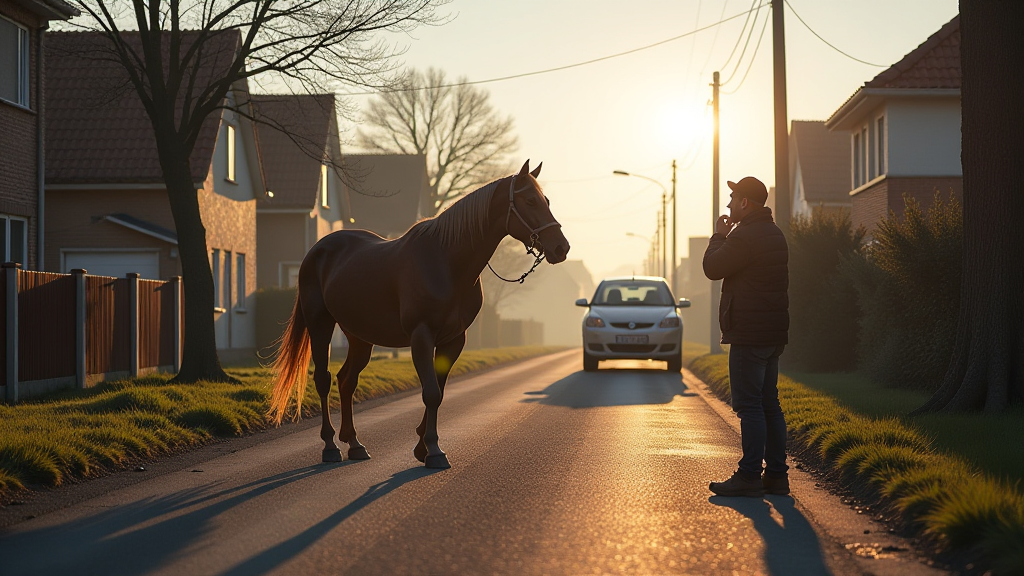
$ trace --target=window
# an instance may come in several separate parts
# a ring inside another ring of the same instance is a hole
[[[214,308],[216,309],[221,308],[221,296],[220,289],[221,283],[220,279],[221,259],[221,251],[218,249],[212,249],[212,270],[214,289]]]
[[[885,174],[885,127],[884,116],[878,118],[877,122],[876,137],[876,151],[879,175]]]
[[[27,107],[29,106],[29,87],[30,79],[29,72],[30,68],[29,63],[30,54],[29,47],[29,31],[0,16],[0,98],[7,101]]]
[[[27,219],[5,215],[0,215],[0,250],[0,254],[5,262],[11,261],[21,263],[24,267],[27,263]]]
[[[233,182],[235,181],[235,160],[236,156],[235,151],[235,128],[231,125],[227,125],[227,180]]]
[[[237,253],[236,256],[236,263],[237,267],[236,282],[237,291],[235,303],[235,307],[239,309],[246,309],[246,283],[245,254]]]
[[[867,127],[863,127],[861,133],[861,139],[860,139],[862,147],[861,156],[862,167],[861,182],[863,184],[867,182],[868,178],[868,159],[867,155],[868,147]]]
[[[328,170],[327,165],[322,165],[321,168],[320,184],[321,200],[322,207],[326,208],[329,206],[328,197]]]
[[[232,306],[232,252],[228,251],[224,251],[224,261],[223,272],[224,276],[223,283],[223,292],[222,307],[229,310]]]
[[[857,134],[853,134],[853,188],[855,189],[859,187],[861,183],[860,178],[860,173],[861,159],[860,152],[861,148],[860,143],[860,136],[858,132]]]

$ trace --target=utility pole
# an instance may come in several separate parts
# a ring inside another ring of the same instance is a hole
[[[660,224],[663,232],[662,237],[662,277],[667,278],[667,268],[666,264],[667,256],[667,240],[668,236],[667,232],[666,223],[667,210],[666,205],[666,193],[663,192],[662,199],[662,203],[661,220]]]
[[[679,299],[676,283],[678,261],[676,252],[677,248],[677,219],[676,196],[676,159],[672,160],[672,190],[671,194],[672,214],[672,248],[671,255],[672,261],[670,274],[671,274],[670,284],[674,298]]]
[[[784,233],[788,234],[791,211],[789,164],[788,151],[788,121],[784,21],[784,0],[772,0],[773,34],[774,103],[775,165],[775,221]]]
[[[713,203],[712,236],[714,233],[719,214],[720,197],[719,192],[720,169],[719,156],[720,141],[719,134],[719,101],[720,75],[717,70],[713,75],[713,179],[712,183]],[[710,292],[710,353],[721,353],[722,349],[720,345],[721,335],[718,313],[721,296],[721,281],[711,281]]]

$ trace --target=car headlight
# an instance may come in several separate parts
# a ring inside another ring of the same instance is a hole
[[[677,317],[665,317],[659,324],[659,328],[676,328],[680,326],[680,319]]]
[[[587,327],[604,327],[605,324],[602,318],[598,317],[588,317],[585,322]]]

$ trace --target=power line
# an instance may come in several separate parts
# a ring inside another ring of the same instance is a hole
[[[751,23],[750,29],[742,50],[735,66],[727,79],[722,81],[720,85],[728,84],[732,80],[739,68],[742,64],[742,60],[749,46],[750,39],[752,38],[756,24],[756,20],[759,16],[760,10],[760,6],[754,16],[753,20]],[[765,21],[767,23],[767,17]]]
[[[745,15],[749,16],[749,13],[756,9],[758,10],[768,4],[760,4],[755,8],[729,17],[704,27],[696,29],[686,33],[644,46],[622,52],[571,64],[552,68],[482,80],[460,82],[437,86],[425,87],[403,88],[362,92],[339,92],[339,96],[352,96],[373,95],[385,93],[415,91],[430,89],[445,88],[490,83],[538,75],[579,67],[623,56],[649,49],[705,31]]]
[[[750,14],[755,10],[755,6],[758,2],[758,0],[753,0],[751,4],[751,8],[747,13],[747,17],[745,20],[742,28],[735,44],[728,58],[722,66],[718,67],[718,70],[721,70],[728,66],[736,52],[746,32]],[[756,9],[759,10],[761,6],[759,4]]]
[[[789,2],[788,0],[784,0],[785,3],[800,22],[806,28],[815,36],[824,43],[837,52],[857,62],[876,67],[883,68],[888,67],[885,65],[872,63],[855,57],[841,50],[826,40],[816,32],[802,19]]]
[[[711,59],[713,55],[717,40],[721,27],[716,28],[711,47],[709,50],[708,55],[701,69],[700,73],[701,77],[706,70],[707,66]],[[727,8],[728,0],[723,1],[723,7],[722,11],[720,15],[720,19],[724,17],[725,11]]]
[[[743,85],[749,73],[752,68],[762,40],[768,24],[769,18],[766,18],[762,27],[762,30],[747,68],[744,74],[736,88],[730,91],[721,91],[722,94],[730,95],[736,93]]]

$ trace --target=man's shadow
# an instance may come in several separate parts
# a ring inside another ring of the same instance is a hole
[[[576,372],[551,384],[542,390],[526,392],[528,396],[521,401],[572,408],[665,404],[672,402],[676,396],[697,396],[683,383],[680,373],[660,370],[636,369],[603,369],[596,372]]]
[[[820,543],[816,534],[807,519],[796,509],[794,500],[787,496],[766,496],[766,500],[756,498],[711,496],[708,501],[714,505],[731,508],[750,519],[764,542],[764,556],[769,574],[782,576],[796,574],[811,576],[832,574],[825,563]],[[783,517],[781,525],[771,516],[772,507]]]

